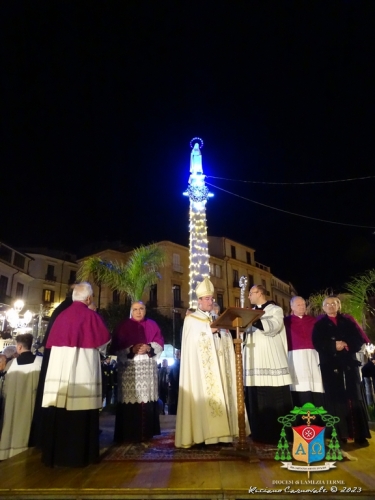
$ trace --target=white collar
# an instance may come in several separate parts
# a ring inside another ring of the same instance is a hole
[[[198,308],[199,311],[211,319],[211,317],[210,312],[201,310],[202,309]]]

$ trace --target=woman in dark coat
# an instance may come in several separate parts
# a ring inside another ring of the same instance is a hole
[[[339,313],[340,305],[339,299],[335,297],[326,297],[323,303],[323,308],[326,314],[315,324],[312,335],[312,340],[315,348],[319,354],[322,377],[325,394],[325,409],[331,414],[340,418],[340,422],[336,426],[340,440],[345,443],[348,439],[354,439],[356,444],[360,446],[368,446],[367,438],[371,437],[368,425],[368,417],[359,372],[359,362],[356,358],[356,352],[360,351],[364,341],[354,322],[343,315]]]

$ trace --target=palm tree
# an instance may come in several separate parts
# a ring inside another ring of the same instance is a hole
[[[369,302],[369,297],[375,294],[375,269],[370,269],[363,274],[352,277],[351,281],[345,284],[345,288],[348,290],[346,311],[354,317],[364,328],[366,325],[366,313],[374,314],[374,311]]]
[[[90,257],[83,262],[81,267],[78,272],[78,278],[81,280],[88,280],[92,277],[96,283],[99,283],[128,296],[132,302],[141,300],[142,297],[147,288],[156,283],[160,278],[159,269],[166,264],[166,254],[163,248],[155,244],[145,246],[141,246],[133,250],[129,258],[126,263],[107,261],[99,257]]]

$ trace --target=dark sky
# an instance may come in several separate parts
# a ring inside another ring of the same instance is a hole
[[[233,180],[206,179],[211,183],[240,196],[295,213],[347,224],[370,226],[361,228],[324,223],[274,211],[211,187],[216,196],[207,203],[208,234],[228,237],[257,249],[256,259],[269,266],[278,277],[291,281],[303,295],[331,286],[337,291],[354,274],[374,267],[375,221],[373,206],[375,178],[342,183],[283,186],[237,182],[241,180],[272,182],[313,182],[375,175],[374,106],[375,2],[347,1],[180,1],[39,1],[19,2],[15,0],[1,5],[2,102],[1,125],[2,218],[0,240],[17,247],[42,246],[77,251],[83,246],[101,240],[120,241],[132,245],[167,239],[188,246],[188,199],[182,196],[189,177],[189,140],[196,135],[204,138],[203,165],[206,175]]]

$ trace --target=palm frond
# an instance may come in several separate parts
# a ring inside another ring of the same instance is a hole
[[[321,314],[324,314],[324,310],[323,310],[322,306],[324,299],[328,294],[329,296],[328,290],[323,290],[325,291],[320,291],[310,295],[306,302],[307,302],[307,313],[315,317]]]
[[[132,252],[130,257],[126,264],[126,272],[128,279],[128,283],[131,289],[128,293],[131,296],[132,300],[140,300],[145,290],[157,282],[160,278],[159,269],[165,265],[166,261],[166,255],[164,249],[155,244],[152,244],[147,246],[141,246],[137,248]]]
[[[350,312],[361,324],[365,322],[364,318],[366,311],[373,311],[369,303],[368,298],[375,293],[375,269],[370,269],[364,273],[353,277],[350,282],[346,283],[344,287],[348,290],[350,298],[349,300],[351,312]]]
[[[155,244],[145,246],[141,246],[132,251],[126,263],[107,261],[99,257],[90,257],[83,262],[77,274],[79,280],[92,280],[97,284],[102,284],[107,286],[113,290],[117,290],[121,293],[125,293],[134,301],[140,300],[147,288],[156,283],[160,278],[159,269],[166,264],[166,254],[163,248]]]
[[[124,264],[116,262],[107,261],[99,257],[88,257],[82,264],[77,274],[79,279],[89,281],[91,280],[97,284],[105,284],[113,289],[118,289],[118,285],[121,285],[121,277],[124,273]]]

